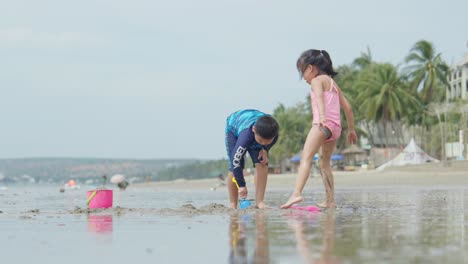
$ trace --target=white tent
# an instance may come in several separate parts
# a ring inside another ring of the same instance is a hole
[[[398,154],[395,158],[383,164],[376,169],[381,170],[386,167],[393,166],[399,166],[413,164],[423,164],[427,162],[438,162],[440,161],[430,156],[421,149],[415,142],[413,137],[409,143],[402,152]]]

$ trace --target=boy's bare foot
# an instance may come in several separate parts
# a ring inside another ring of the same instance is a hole
[[[230,203],[229,208],[232,209],[237,209],[237,203]]]
[[[295,204],[299,203],[303,201],[303,197],[299,195],[300,196],[297,196],[293,194],[286,203],[280,206],[281,209],[286,209],[290,207]]]
[[[269,207],[263,202],[259,202],[261,203],[257,203],[255,207],[258,209],[266,209]]]

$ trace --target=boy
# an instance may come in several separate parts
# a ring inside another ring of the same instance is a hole
[[[276,142],[278,138],[279,125],[273,117],[257,110],[249,109],[247,110],[241,110],[233,113],[227,118],[226,131],[226,146],[229,163],[229,172],[227,180],[228,188],[230,199],[230,208],[237,208],[238,197],[246,198],[248,193],[243,173],[245,152],[248,152],[254,164],[256,172],[256,207],[261,209],[265,208],[264,197],[266,187],[268,172],[268,151]],[[232,180],[234,176],[240,189],[238,189],[236,185]]]

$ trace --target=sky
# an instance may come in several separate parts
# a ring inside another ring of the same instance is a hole
[[[336,66],[350,63],[369,47],[376,61],[401,64],[414,43],[422,39],[430,40],[448,63],[456,62],[467,52],[468,30],[468,1],[402,0],[385,1],[365,0],[346,1],[222,0],[133,0],[84,0],[80,1],[48,0],[0,0],[0,158],[53,157],[123,158],[142,159],[181,158],[217,159],[226,157],[224,141],[225,119],[231,112],[251,107],[270,114],[280,103],[290,107],[306,99],[309,88],[299,77],[294,64],[302,51],[312,48],[328,50]]]

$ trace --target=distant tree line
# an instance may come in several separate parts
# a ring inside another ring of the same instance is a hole
[[[33,178],[37,182],[61,182],[73,179],[79,182],[85,181],[89,179],[96,179],[100,180],[103,175],[111,176],[115,174],[124,174],[128,179],[135,178],[142,181],[149,177],[154,180],[158,177],[158,172],[169,167],[173,168],[188,163],[195,162],[195,160],[134,160],[112,159],[98,159],[86,158],[82,159],[76,158],[29,158],[27,159],[0,159],[0,181],[19,182]]]
[[[169,167],[158,172],[156,179],[159,181],[171,180],[176,179],[192,179],[213,178],[221,174],[226,175],[228,171],[228,162],[225,158],[220,160],[197,161],[179,166],[173,167]]]

